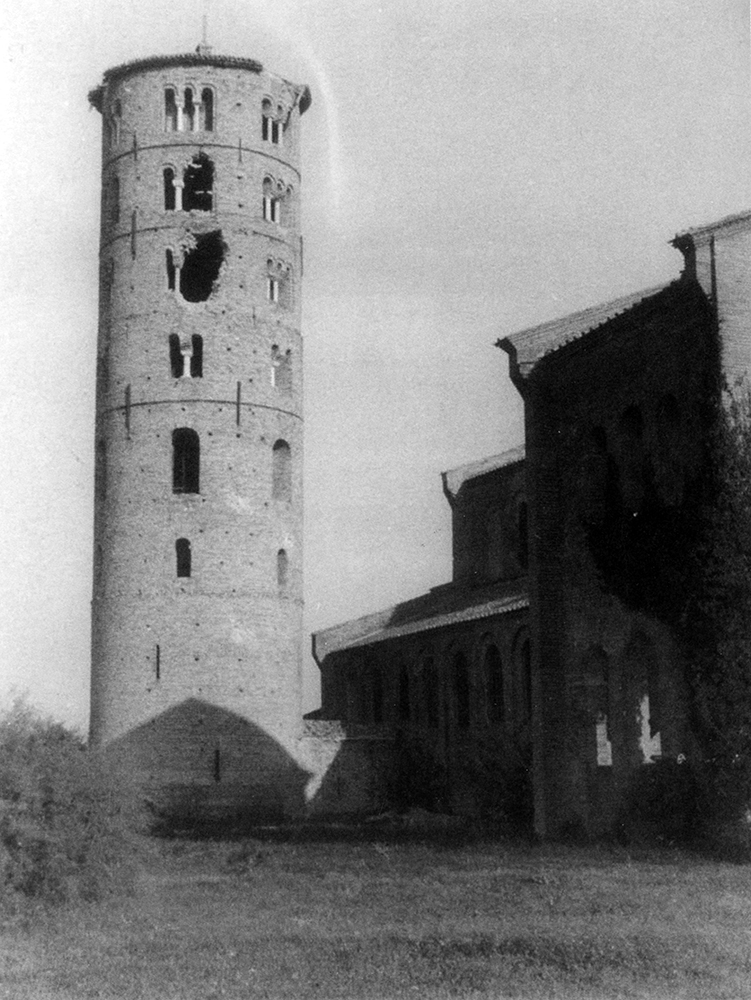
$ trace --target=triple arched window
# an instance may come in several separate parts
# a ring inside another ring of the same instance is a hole
[[[166,87],[164,93],[164,125],[165,131],[193,132],[198,131],[213,131],[215,119],[215,102],[213,89],[209,87],[198,88],[190,85],[184,88]]]

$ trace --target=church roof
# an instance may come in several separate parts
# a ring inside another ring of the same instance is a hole
[[[460,466],[442,473],[444,489],[451,497],[456,496],[463,483],[501,468],[509,466],[523,461],[525,457],[525,450],[524,445],[516,448]]]
[[[751,224],[751,209],[743,212],[726,216],[714,222],[690,228],[679,232],[671,242],[675,246],[679,248],[689,238],[697,243],[701,243],[715,235],[726,236],[736,231],[748,229]]]
[[[655,298],[676,282],[666,284],[636,292],[512,334],[496,342],[496,346],[500,347],[510,355],[512,363],[522,377],[530,373],[535,364],[543,357],[595,330],[618,316],[651,299]]]
[[[437,587],[425,594],[377,612],[313,633],[313,654],[319,666],[328,654],[348,649],[362,647],[406,636],[431,631],[453,625],[526,609],[529,605],[525,580],[517,579],[480,588],[452,583]]]

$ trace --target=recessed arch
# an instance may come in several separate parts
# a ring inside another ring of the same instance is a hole
[[[292,462],[290,445],[284,439],[280,439],[275,442],[272,451],[272,495],[275,500],[290,501],[292,497]]]
[[[200,493],[200,443],[198,434],[192,428],[179,428],[172,431],[173,457],[173,493],[196,494]]]
[[[190,578],[192,574],[192,564],[191,545],[189,540],[185,538],[178,538],[175,543],[176,561],[176,574],[178,578]]]

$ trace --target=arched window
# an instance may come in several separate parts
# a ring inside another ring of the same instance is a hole
[[[504,697],[502,663],[499,649],[492,643],[486,648],[484,656],[484,668],[486,692],[487,715],[489,723],[502,723],[504,719]]]
[[[164,210],[171,211],[176,209],[175,170],[171,167],[164,167],[163,173]]]
[[[192,352],[190,360],[190,371],[191,377],[196,378],[202,377],[203,373],[203,340],[200,335],[194,334],[191,339],[192,347]]]
[[[271,352],[271,381],[274,388],[284,393],[289,393],[292,389],[292,364],[291,349],[282,352],[277,345],[273,345]]]
[[[454,687],[455,699],[456,721],[458,728],[463,729],[469,728],[471,719],[470,706],[470,693],[469,674],[465,655],[460,652],[455,655],[453,662]]]
[[[280,549],[277,554],[277,583],[280,588],[284,588],[287,584],[288,578],[289,562],[286,550]]]
[[[439,695],[439,682],[434,657],[426,657],[423,662],[421,674],[422,680],[425,711],[425,719],[428,727],[435,730],[439,725],[440,700]]]
[[[269,258],[267,262],[266,295],[268,302],[276,304],[284,308],[289,308],[291,304],[290,277],[290,266],[284,261]]]
[[[272,458],[272,495],[274,499],[289,501],[292,497],[292,481],[291,450],[289,444],[283,440],[279,440],[273,445]]]
[[[623,413],[619,422],[619,443],[622,498],[626,510],[635,513],[641,509],[644,493],[643,421],[641,412],[637,406],[630,406]]]
[[[186,131],[195,131],[196,125],[196,107],[192,88],[186,87],[184,93],[183,116],[183,129]]]
[[[122,104],[120,99],[116,99],[114,103],[112,115],[112,125],[110,138],[112,146],[120,143],[122,131]]]
[[[180,428],[173,431],[172,435],[173,449],[173,492],[195,494],[199,493],[200,446],[198,434],[194,430],[187,428]]]
[[[173,378],[178,378],[182,377],[184,369],[184,359],[181,351],[180,338],[176,333],[169,336],[169,348],[171,373]]]
[[[169,87],[165,89],[165,106],[164,110],[165,116],[165,131],[176,131],[178,126],[178,118],[175,88]]]
[[[262,139],[274,145],[280,145],[282,141],[283,126],[274,110],[270,100],[264,99],[262,103]]]
[[[672,394],[666,394],[659,400],[655,414],[656,436],[656,456],[655,481],[660,498],[667,506],[679,506],[683,499],[685,447],[681,414],[677,401]]]
[[[529,639],[525,638],[520,644],[519,649],[518,675],[519,679],[519,708],[520,716],[523,721],[530,721],[532,716],[532,690],[531,667],[531,649]]]
[[[592,526],[601,524],[605,516],[608,475],[608,445],[606,432],[602,426],[591,426],[584,431],[581,446],[581,455],[577,471],[579,504],[579,514],[584,524]]]
[[[282,201],[277,189],[277,185],[272,178],[267,176],[264,180],[263,185],[262,212],[263,220],[279,224],[281,223],[281,207]]]
[[[630,640],[625,653],[625,672],[632,689],[629,709],[632,719],[636,708],[636,714],[641,720],[641,732],[639,736],[640,749],[644,760],[650,761],[653,756],[661,753],[660,732],[662,727],[660,665],[652,640],[639,631]]]
[[[185,538],[178,538],[175,543],[177,575],[178,578],[189,578],[191,575],[191,548],[190,541]]]
[[[401,722],[409,722],[411,714],[410,679],[406,665],[402,664],[399,669],[398,680],[398,717]]]
[[[184,211],[211,211],[213,206],[214,164],[205,153],[200,153],[195,156],[183,173],[182,207]]]
[[[214,91],[209,87],[203,87],[201,94],[201,126],[204,131],[213,131],[214,127],[215,108],[214,107]]]

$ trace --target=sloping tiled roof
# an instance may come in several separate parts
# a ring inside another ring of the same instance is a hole
[[[375,613],[315,633],[313,639],[314,655],[319,665],[328,654],[346,649],[361,647],[388,640],[524,609],[529,606],[525,580],[518,579],[481,588],[450,584],[435,588],[426,594]]]
[[[453,496],[457,494],[463,483],[469,480],[507,466],[523,461],[525,457],[525,446],[521,446],[447,471],[442,474],[444,490]]]
[[[714,222],[690,228],[678,233],[670,243],[677,246],[689,238],[699,242],[719,233],[724,236],[728,231],[747,229],[751,223],[751,209],[747,211],[726,216]]]
[[[657,296],[676,282],[666,284],[637,292],[512,334],[498,341],[497,345],[508,352],[522,375],[526,375],[542,357],[581,337],[635,307]]]

